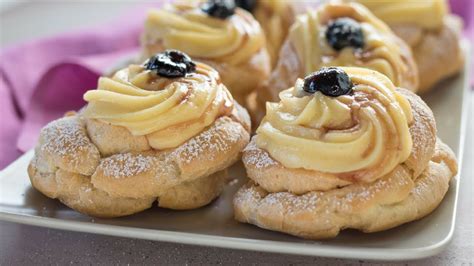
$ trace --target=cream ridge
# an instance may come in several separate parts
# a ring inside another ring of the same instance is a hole
[[[263,29],[266,34],[266,45],[272,60],[272,65],[276,64],[281,47],[288,33],[289,28],[293,21],[293,11],[290,5],[291,2],[287,0],[259,0],[253,13],[256,19],[260,22]]]
[[[267,103],[267,111],[266,115],[257,131],[256,142],[258,147],[267,151],[276,160],[288,168],[302,168],[335,175],[354,181],[371,182],[389,173],[399,164],[405,161],[410,155],[412,148],[412,141],[409,129],[409,125],[413,119],[410,105],[404,97],[397,93],[393,84],[387,77],[375,71],[363,68],[349,67],[342,68],[349,75],[354,85],[352,94],[335,97],[324,96],[320,91],[310,95],[303,91],[303,83],[301,79],[296,82],[295,86],[280,93],[281,102],[277,103]]]
[[[196,63],[196,73],[188,73],[185,77],[172,79],[162,77],[145,69],[143,65],[132,65],[117,72],[112,78],[105,77],[99,78],[97,90],[88,91],[83,97],[88,103],[84,113],[87,118],[96,119],[112,125],[126,127],[134,136],[146,136],[151,147],[159,150],[177,147],[202,131],[219,117],[230,114],[233,108],[233,98],[220,80],[219,74],[213,68],[201,63]]]
[[[382,73],[392,80],[396,86],[401,86],[408,71],[410,71],[408,64],[404,60],[401,49],[397,42],[393,33],[383,22],[378,19],[367,9],[361,5],[356,3],[342,4],[344,3],[331,3],[322,6],[316,10],[312,10],[303,15],[298,16],[296,21],[290,30],[289,36],[291,44],[297,52],[299,60],[302,64],[304,73],[306,75],[324,66],[357,66],[369,68]],[[336,51],[329,46],[325,37],[326,28],[328,23],[332,20],[344,17],[351,18],[360,23],[364,36],[365,44],[363,49],[355,49],[351,47],[346,47],[340,51]],[[417,88],[407,88],[413,90]]]
[[[147,34],[144,38],[145,41],[152,44],[161,42],[163,47],[176,49],[184,52],[195,58],[220,61],[235,65],[246,62],[257,52],[265,46],[265,39],[263,31],[257,21],[253,19],[252,15],[244,10],[239,8],[235,9],[235,14],[226,19],[221,19],[212,17],[202,11],[199,7],[199,3],[191,2],[183,2],[167,5],[164,9],[153,10],[149,11],[145,24]]]
[[[355,0],[368,8],[378,17],[389,24],[414,24],[426,29],[437,29],[442,27],[444,18],[448,12],[448,6],[445,0],[424,0],[420,1],[406,0],[386,0],[382,1],[366,0]]]

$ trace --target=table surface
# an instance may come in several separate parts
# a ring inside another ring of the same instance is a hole
[[[372,264],[368,261],[335,259],[254,252],[149,241],[65,231],[15,224],[0,221],[0,265],[47,264],[184,264],[325,264],[337,265],[358,264]],[[0,13],[0,46],[4,47],[18,42],[86,26],[109,20],[132,5],[132,1],[117,1],[112,4],[105,1],[77,1],[69,2],[52,0],[16,5],[7,5]],[[472,179],[474,171],[474,138],[467,133],[464,155],[456,228],[452,242],[444,251],[436,256],[414,262],[421,265],[451,265],[474,264],[474,214],[473,205],[474,183]],[[471,104],[468,120],[467,132],[474,132],[474,93],[469,94]]]

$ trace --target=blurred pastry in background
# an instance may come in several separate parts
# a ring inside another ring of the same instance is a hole
[[[271,0],[235,0],[236,5],[251,12],[260,24],[264,31],[267,40],[266,45],[271,58],[272,66],[274,66],[277,62],[280,49],[288,33],[290,27],[294,22],[296,11],[296,7],[294,2],[287,0],[277,0],[279,1]]]
[[[386,0],[382,1],[364,0],[355,0],[363,4],[367,7],[377,16],[388,24],[396,34],[404,40],[411,47],[418,66],[420,83],[418,92],[422,93],[429,90],[440,81],[453,75],[459,72],[463,65],[463,53],[460,44],[460,34],[462,27],[462,20],[458,17],[449,13],[449,7],[446,0],[425,0],[421,1],[403,0]]]
[[[185,52],[195,59],[209,65],[218,71],[224,83],[239,103],[245,103],[245,98],[270,75],[270,57],[267,51],[265,40],[265,35],[260,25],[250,13],[243,9],[236,7],[234,1],[180,1],[175,3],[167,5],[163,9],[150,10],[146,19],[144,32],[142,36],[142,57],[147,58],[155,53],[170,49],[175,49]]]
[[[338,3],[321,4],[316,10],[311,10],[303,15],[299,15],[291,28],[287,38],[280,52],[279,60],[268,81],[263,84],[257,91],[257,96],[254,104],[249,104],[252,117],[256,126],[263,116],[266,102],[271,101],[278,101],[280,92],[292,86],[295,80],[315,71],[324,66],[356,66],[369,68],[385,74],[397,86],[416,92],[418,87],[418,74],[416,65],[409,46],[392,32],[388,26],[376,17],[363,5],[355,3]]]

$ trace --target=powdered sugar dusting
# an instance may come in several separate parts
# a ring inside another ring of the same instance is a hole
[[[259,149],[256,144],[255,141],[251,141],[249,145],[244,149],[245,155],[245,159],[244,159],[246,164],[253,165],[257,168],[259,169],[268,167],[277,164],[277,162],[269,156],[268,152],[264,151],[262,152],[258,152]]]
[[[242,190],[237,197],[238,202],[242,201],[264,209],[271,205],[274,210],[279,210],[286,215],[295,215],[304,212],[317,212],[322,214],[341,213],[350,213],[357,209],[360,204],[364,204],[369,202],[379,196],[389,196],[387,194],[398,193],[398,189],[407,185],[410,181],[405,178],[394,176],[388,178],[379,180],[369,185],[365,184],[356,184],[336,190],[325,192],[315,191],[300,195],[293,194],[289,192],[282,192],[270,193],[263,197],[257,193],[258,185]]]
[[[152,165],[156,159],[152,156],[147,156],[140,154],[136,154],[127,153],[123,154],[118,154],[110,157],[101,161],[100,167],[103,169],[103,174],[106,176],[113,177],[117,179],[121,178],[134,176],[145,172],[151,169]]]
[[[80,120],[74,117],[68,117],[54,121],[47,125],[42,131],[41,135],[44,139],[44,143],[41,147],[41,151],[61,156],[65,156],[72,155],[68,157],[73,165],[77,165],[79,157],[74,155],[74,154],[90,148],[90,142],[87,136],[84,128]]]
[[[412,192],[413,195],[419,196],[423,194],[428,188],[429,190],[429,184],[425,181],[427,180],[418,180],[416,183],[416,185]],[[421,178],[423,178],[422,176]]]
[[[174,155],[180,155],[185,158],[185,162],[189,163],[195,159],[201,157],[205,151],[209,151],[206,155],[213,157],[213,154],[220,153],[229,150],[234,144],[238,142],[241,137],[241,132],[239,127],[229,126],[224,127],[223,125],[226,121],[218,119],[213,126],[192,138],[174,151]]]
[[[312,211],[316,210],[317,205],[319,198],[317,193],[309,193],[302,195],[296,195],[286,192],[281,192],[275,193],[270,194],[265,198],[265,202],[274,205],[282,207],[285,206],[287,214],[291,215],[300,212]]]
[[[234,199],[236,203],[241,204],[253,205],[256,206],[257,202],[261,200],[261,196],[260,195],[257,191],[257,187],[253,186],[249,186],[251,187],[244,187],[240,189]]]

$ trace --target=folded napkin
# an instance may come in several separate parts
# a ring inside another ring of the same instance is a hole
[[[147,4],[136,8],[118,19],[106,25],[17,45],[3,49],[0,53],[0,152],[0,170],[24,152],[34,147],[37,140],[40,129],[47,123],[62,116],[67,111],[80,109],[85,103],[82,98],[83,92],[96,87],[98,76],[123,58],[136,53],[139,45],[139,39],[146,10],[153,5]],[[451,0],[453,9],[465,15],[465,21],[471,23],[472,16],[466,6],[472,6],[472,0]],[[169,1],[162,0],[153,6],[157,7]]]

